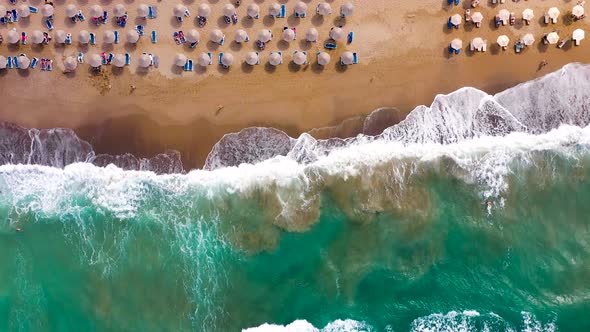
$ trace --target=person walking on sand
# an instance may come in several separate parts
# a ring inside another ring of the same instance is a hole
[[[547,60],[543,59],[540,63],[539,66],[538,70],[539,70],[543,69],[547,64],[548,66],[548,64]]]

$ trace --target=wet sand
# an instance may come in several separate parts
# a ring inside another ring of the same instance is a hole
[[[344,31],[355,31],[355,41],[350,45],[340,42],[329,66],[321,68],[310,55],[310,65],[300,67],[290,63],[292,50],[299,49],[314,55],[321,48],[330,28],[341,23],[336,17],[341,0],[331,2],[335,14],[321,22],[314,15],[316,0],[308,2],[308,19],[290,17],[272,22],[262,18],[252,24],[244,17],[249,1],[243,1],[238,10],[240,21],[237,25],[225,26],[217,21],[225,1],[212,2],[212,17],[206,28],[201,31],[201,44],[194,50],[174,44],[171,35],[174,30],[193,28],[198,2],[184,2],[194,15],[180,27],[175,26],[172,8],[176,3],[144,2],[158,7],[159,19],[146,21],[146,32],[156,29],[160,38],[154,46],[145,35],[135,48],[125,44],[110,46],[101,44],[103,30],[115,28],[110,23],[95,30],[99,41],[96,46],[56,46],[52,43],[41,47],[0,45],[0,55],[15,55],[24,51],[31,57],[52,57],[56,65],[52,73],[38,70],[0,70],[0,120],[13,122],[26,127],[68,127],[93,144],[97,153],[119,153],[130,152],[143,156],[149,156],[167,149],[180,150],[187,168],[200,167],[211,148],[224,134],[252,126],[272,126],[285,131],[293,137],[309,130],[318,137],[354,135],[363,117],[378,107],[397,107],[403,115],[419,104],[430,104],[435,94],[451,92],[463,86],[471,86],[493,93],[553,71],[570,62],[590,62],[587,40],[577,47],[569,43],[562,49],[540,43],[542,34],[559,28],[561,37],[568,35],[576,28],[588,29],[587,19],[571,23],[565,17],[575,3],[569,1],[511,2],[493,7],[487,4],[471,11],[480,11],[485,15],[482,29],[463,24],[459,29],[447,29],[446,22],[451,13],[463,14],[463,7],[446,7],[446,0],[400,1],[373,0],[369,3],[355,0],[356,12],[345,22]],[[96,75],[85,65],[80,65],[75,73],[63,74],[60,68],[63,57],[83,50],[89,54],[110,50],[115,53],[131,52],[134,59],[145,50],[160,56],[160,68],[142,72],[132,65],[122,70],[106,66]],[[194,72],[180,72],[171,64],[174,53],[181,52],[193,59],[201,52],[233,52],[237,63],[228,71],[216,65]],[[236,28],[245,28],[254,40],[258,30],[265,26],[273,30],[275,38],[262,54],[261,64],[253,67],[242,64],[244,54],[254,48],[252,41],[239,49],[230,41]],[[493,27],[492,18],[502,7],[515,12],[518,18],[526,6],[534,9],[536,18],[530,26],[524,26],[519,18],[515,26]],[[460,55],[448,56],[447,47],[452,38],[461,38],[467,48],[469,40],[478,36],[488,40],[488,52],[474,53],[463,50]],[[512,47],[503,52],[494,42],[499,34],[509,35],[512,44],[525,33],[533,33],[538,41],[521,54],[515,54]],[[29,32],[41,26],[41,14],[32,14],[28,20],[0,28],[2,34],[12,27]],[[56,1],[56,28],[71,31],[76,41],[76,29],[95,29],[87,22],[63,29],[63,2]],[[357,51],[360,58],[360,65],[343,67],[336,63],[343,50]],[[552,6],[557,6],[562,12],[558,25],[542,25],[542,13]],[[207,42],[209,30],[220,26],[228,39],[220,49]],[[299,39],[289,45],[279,41],[283,25],[297,26]],[[267,64],[268,52],[282,49],[286,63],[274,69]],[[301,41],[305,32],[311,25],[319,29],[321,42],[312,45]],[[126,3],[133,24],[137,2]],[[258,2],[262,15],[267,13],[269,1]],[[117,2],[101,3],[109,11]],[[295,1],[288,1],[287,6],[290,16]],[[539,62],[547,59],[548,65],[539,70]],[[316,129],[336,126],[351,118],[339,128]],[[40,6],[42,2],[33,0],[27,3]]]

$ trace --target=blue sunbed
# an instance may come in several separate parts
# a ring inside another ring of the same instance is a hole
[[[85,21],[85,17],[82,12],[81,9],[78,13],[78,18],[81,22]]]
[[[306,13],[298,14],[300,13],[295,13],[295,17],[300,18],[304,18],[306,17]]]
[[[14,66],[16,69],[19,69],[19,65],[18,58],[17,56],[13,56],[13,60]]]
[[[449,51],[448,49],[449,54],[453,54],[455,50],[450,44],[449,47]]]
[[[224,43],[225,37],[221,39],[219,43],[219,45],[223,45]]]
[[[207,54],[209,57],[209,65],[213,64],[212,63],[212,55],[209,51]]]
[[[79,63],[83,63],[84,61],[84,55],[81,51],[80,53],[79,51],[77,59]]]
[[[0,24],[4,24],[2,25],[6,24],[6,18],[4,17],[0,17]]]
[[[130,65],[131,61],[130,55],[129,53],[125,53],[125,65]]]
[[[52,71],[52,62],[50,59],[48,62],[47,60],[47,65],[46,70],[48,71]]]
[[[26,32],[23,31],[21,34],[21,44],[25,45],[27,41],[27,36]]]
[[[348,44],[352,43],[354,36],[354,32],[350,31],[352,32],[349,32],[348,36],[347,41]]]
[[[155,68],[158,68],[159,66],[159,58],[156,54],[154,57],[153,55],[153,64]]]
[[[46,25],[49,31],[53,30],[53,25],[50,19],[47,19],[45,22]]]
[[[337,45],[334,43],[325,43],[324,47],[327,49],[328,49],[332,50],[337,48]]]
[[[30,67],[34,69],[36,66],[39,60],[37,59],[39,58],[34,57],[31,62]]]
[[[18,22],[18,15],[16,9],[14,9],[10,12],[12,12],[12,18],[13,22]]]
[[[96,37],[94,33],[90,33],[89,36],[90,34],[90,43],[91,45],[95,45],[96,43]]]
[[[461,0],[455,0],[454,3],[455,1],[455,5],[459,5],[460,1]]]
[[[179,16],[177,16],[177,20],[178,22],[182,22],[183,20],[183,18]]]
[[[151,35],[151,39],[152,43],[156,43],[157,41],[157,35],[156,30],[152,30]]]
[[[282,65],[283,61],[282,52],[280,51],[276,52],[279,54],[281,58],[281,62],[280,62]]]
[[[195,48],[198,44],[198,42],[194,42],[190,43],[190,48]]]
[[[106,55],[103,57],[101,55],[102,60],[101,61],[102,65],[107,65],[108,63]]]
[[[114,32],[115,40],[114,38],[114,43],[117,44],[119,43],[119,33],[116,29]]]
[[[13,63],[12,58],[13,57],[9,56],[7,58],[7,69],[12,69],[13,67]]]
[[[356,52],[354,52],[353,55],[353,64],[358,64],[358,57]]]
[[[157,10],[155,6],[149,6],[148,9],[148,18],[153,19],[157,17]]]
[[[283,4],[281,6],[280,13],[275,17],[279,18],[283,18],[286,17],[286,6],[287,5]]]
[[[144,34],[144,26],[142,25],[137,25],[136,28],[136,30],[140,36],[143,36]]]
[[[72,37],[70,33],[69,33],[66,35],[65,44],[70,45],[72,42]]]
[[[108,13],[109,12],[105,11],[103,13],[103,22],[101,23],[106,24],[108,17]]]
[[[183,66],[184,71],[188,71],[189,70],[189,66],[188,59],[187,61],[184,66],[184,68]]]
[[[222,51],[219,55],[219,64],[222,65],[223,65],[222,62],[223,57],[224,53]]]
[[[188,61],[189,69],[189,71],[193,71],[193,62],[190,58]]]
[[[33,6],[29,6],[29,11],[32,13],[38,13],[38,8]]]
[[[114,54],[113,53],[109,53],[107,60],[109,64],[110,63],[111,63],[114,57]]]

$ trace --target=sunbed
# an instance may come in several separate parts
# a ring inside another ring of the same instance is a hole
[[[259,53],[257,52],[255,52],[257,56],[257,60],[256,65],[259,65],[260,64],[260,60]]]
[[[352,32],[349,32],[348,36],[347,41],[348,44],[352,43],[354,36],[354,32],[350,31]]]
[[[71,33],[69,33],[66,35],[65,44],[70,45],[72,42],[72,37]]]
[[[82,12],[81,9],[78,13],[78,18],[81,22],[85,21],[85,17]]]
[[[153,44],[154,42],[154,45],[157,41],[157,35],[156,30],[152,30],[151,35],[151,40]]]
[[[207,54],[209,58],[209,63],[207,64],[211,65],[212,63],[212,55],[209,51]]]
[[[108,12],[106,11],[103,12],[102,23],[105,24],[106,24],[108,17]]]
[[[48,71],[52,71],[52,60],[50,59],[46,59],[46,63],[47,65],[46,70]]]
[[[45,22],[46,25],[49,31],[53,30],[53,25],[50,19],[47,19]]]
[[[32,13],[38,13],[38,8],[33,6],[29,6],[29,11]]]
[[[135,28],[140,36],[143,36],[144,34],[144,26],[142,25],[137,25]]]
[[[42,58],[41,61],[40,69],[43,71],[45,71],[47,67],[46,62],[46,60]]]
[[[328,49],[332,50],[337,48],[337,45],[334,43],[325,43],[324,47],[327,49]]]
[[[353,64],[358,64],[358,57],[356,52],[354,52],[353,55]]]
[[[187,62],[186,66],[185,64],[186,69],[185,70],[189,71],[193,71],[193,62],[190,58]]]
[[[219,45],[223,45],[224,44],[225,36],[219,41]]]
[[[94,33],[90,33],[89,36],[90,34],[90,43],[91,45],[95,45],[96,43],[96,37]]]
[[[159,66],[159,58],[156,54],[156,56],[153,56],[153,64],[155,68],[158,68]]]
[[[16,69],[19,69],[19,65],[18,58],[17,56],[13,56],[13,60],[14,66]]]
[[[299,14],[300,13],[295,13],[295,17],[298,18],[305,18],[306,16],[306,14],[305,13]]]
[[[219,55],[219,64],[222,65],[223,65],[222,61],[224,53],[222,51]]]
[[[198,44],[198,42],[194,42],[190,43],[190,48],[195,48]]]
[[[275,17],[279,18],[283,18],[286,17],[286,6],[287,5],[283,4],[281,6],[280,13]]]
[[[176,17],[178,22],[182,22],[183,20],[184,19],[180,16],[178,16]]]
[[[7,58],[7,69],[12,69],[13,67],[13,63],[12,58],[13,57],[9,56]]]
[[[21,44],[25,45],[27,42],[27,36],[26,32],[23,31],[21,34]]]
[[[108,63],[107,57],[105,52],[104,51],[101,55],[102,63],[101,61],[102,65],[107,65]]]
[[[107,60],[108,63],[110,64],[112,62],[114,55],[113,53],[109,53]]]
[[[79,63],[84,63],[84,55],[81,51],[80,53],[79,51],[77,59]]]
[[[18,15],[16,9],[14,9],[10,12],[12,12],[12,18],[13,22],[18,22]]]
[[[280,64],[284,63],[283,62],[282,52],[280,51],[276,52],[280,55],[281,60]]]
[[[115,40],[114,38],[114,43],[117,44],[119,43],[119,33],[116,29],[114,32]]]
[[[131,61],[130,55],[129,53],[125,53],[125,65],[130,65]]]
[[[148,17],[151,19],[153,19],[157,17],[157,10],[155,6],[149,6],[148,9]]]
[[[36,66],[39,60],[37,59],[39,58],[33,57],[32,61],[31,62],[30,67],[34,69]]]

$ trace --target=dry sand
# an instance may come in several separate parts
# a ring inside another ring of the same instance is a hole
[[[344,22],[336,18],[343,0],[329,1],[335,13],[322,21],[314,15],[318,0],[308,0],[308,18],[298,20],[292,16],[295,1],[278,1],[287,5],[288,19],[246,19],[246,6],[253,1],[261,6],[261,15],[266,15],[271,0],[243,0],[238,10],[240,23],[227,26],[220,17],[226,0],[203,1],[212,6],[212,15],[206,27],[201,30],[201,43],[195,49],[174,44],[172,31],[194,29],[197,7],[202,1],[183,1],[193,15],[179,26],[172,14],[172,8],[176,3],[125,1],[130,17],[129,30],[135,24],[145,24],[146,34],[135,47],[125,44],[124,29],[115,27],[111,9],[118,1],[100,1],[110,16],[108,24],[97,27],[90,23],[87,1],[76,1],[87,16],[86,22],[71,25],[63,13],[66,2],[56,0],[55,28],[72,32],[74,43],[65,47],[52,44],[39,47],[0,45],[0,55],[14,55],[23,52],[30,56],[54,58],[54,71],[26,70],[0,70],[0,120],[15,122],[26,127],[71,127],[93,144],[98,152],[120,153],[132,152],[145,156],[170,148],[181,151],[186,167],[201,166],[213,144],[226,133],[257,125],[277,127],[294,136],[314,128],[336,126],[346,119],[366,115],[378,107],[393,106],[406,113],[419,104],[429,104],[436,94],[450,92],[464,86],[471,86],[493,93],[559,68],[568,62],[590,62],[587,40],[576,48],[570,43],[563,49],[539,43],[542,34],[557,28],[563,38],[576,28],[588,29],[587,19],[571,23],[566,16],[576,2],[560,0],[506,2],[500,5],[482,4],[475,10],[485,14],[482,29],[463,23],[459,29],[447,30],[446,21],[451,14],[464,12],[467,3],[448,8],[445,0],[353,0],[356,12]],[[90,54],[104,51],[116,53],[132,52],[132,66],[120,71],[105,65],[100,74],[93,74],[87,65],[80,65],[75,73],[63,74],[61,70],[64,56],[75,55],[79,50]],[[226,71],[216,64],[193,72],[182,72],[172,65],[174,54],[183,53],[194,60],[203,51],[217,55],[220,51],[234,53],[237,63]],[[349,45],[341,41],[337,50],[331,52],[333,62],[325,68],[316,65],[314,54],[321,49],[331,27],[343,23],[345,32],[355,31],[355,41]],[[275,38],[261,54],[261,64],[253,67],[242,64],[245,53],[254,49],[257,30],[267,27],[273,31]],[[515,26],[493,27],[492,18],[502,7],[514,12],[518,18],[525,7],[534,8],[536,18],[528,27],[519,18]],[[447,47],[452,38],[461,38],[467,48],[469,40],[478,36],[488,40],[488,51],[484,53],[461,52],[459,56],[448,56]],[[538,41],[518,56],[511,48],[503,52],[494,43],[499,34],[508,34],[512,43],[529,31]],[[42,28],[41,14],[31,14],[30,18],[0,28],[3,36],[9,28],[30,32]],[[149,52],[159,55],[161,67],[144,72],[136,67],[138,54]],[[353,119],[337,129],[313,130],[317,137],[355,134]],[[158,19],[136,20],[136,6],[140,3],[158,6]],[[97,33],[98,45],[80,46],[76,43],[77,33],[81,28]],[[543,12],[555,5],[563,12],[558,24],[546,26],[541,22]],[[341,67],[337,58],[345,50],[359,52],[360,65]],[[102,32],[107,29],[118,29],[122,34],[122,43],[111,46],[102,43]],[[308,51],[310,64],[299,68],[289,62],[295,49]],[[283,26],[298,27],[298,40],[290,44],[279,42]],[[208,42],[209,30],[220,27],[226,34],[226,43],[219,47]],[[252,40],[240,48],[232,42],[234,31],[239,28],[247,29]],[[283,50],[285,63],[274,69],[267,64],[268,52]],[[303,41],[305,31],[312,26],[318,28],[321,42],[310,44]],[[158,30],[158,44],[152,44],[149,39],[150,30]],[[29,0],[28,4],[41,7],[43,1]],[[549,64],[539,71],[540,60],[547,60]]]

